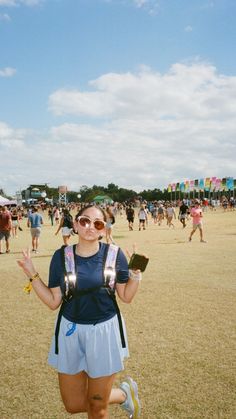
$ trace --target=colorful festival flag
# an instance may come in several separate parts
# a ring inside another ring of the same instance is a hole
[[[196,181],[192,180],[190,182],[190,192],[194,191],[194,188],[195,182]]]
[[[205,191],[209,191],[210,189],[211,183],[211,179],[210,178],[206,178],[205,181],[205,188],[204,186]]]
[[[226,182],[226,178],[222,178],[221,189],[221,191],[227,191]]]
[[[221,190],[222,182],[223,181],[219,178],[216,178],[215,192],[216,191],[217,192]]]
[[[188,180],[186,181],[185,182],[185,192],[188,193],[190,192],[190,184]]]
[[[204,191],[204,180],[202,177],[199,181],[199,190]]]
[[[234,190],[234,181],[233,177],[230,177],[226,179],[226,185],[228,190],[230,191]]]
[[[185,182],[181,182],[180,185],[180,191],[184,193],[185,191]]]
[[[216,187],[216,182],[217,178],[216,177],[212,177],[211,180],[211,182],[210,191],[214,191]]]

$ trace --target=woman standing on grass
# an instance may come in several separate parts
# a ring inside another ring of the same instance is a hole
[[[17,209],[15,208],[14,208],[11,213],[12,223],[12,236],[13,238],[17,238],[17,231],[19,227],[19,214]]]
[[[65,207],[62,211],[62,216],[59,225],[55,234],[56,235],[58,234],[60,230],[62,230],[62,234],[64,245],[68,245],[69,244],[69,240],[71,236],[73,227],[73,218],[68,209],[66,208]]]
[[[199,229],[200,237],[200,242],[205,243],[207,242],[203,239],[203,227],[202,220],[203,216],[202,211],[200,204],[200,201],[196,199],[195,202],[194,206],[191,209],[190,214],[192,218],[193,222],[193,225],[192,230],[189,237],[189,243],[190,241],[191,243],[193,234],[195,234],[196,230]]]
[[[80,298],[70,298],[65,304],[61,319],[58,336],[59,351],[55,351],[57,342],[53,337],[49,358],[49,364],[57,369],[58,373],[60,391],[66,410],[71,413],[87,412],[89,419],[108,419],[108,404],[120,404],[130,417],[136,419],[140,413],[137,385],[130,377],[121,383],[119,388],[112,388],[117,373],[124,369],[123,359],[128,356],[128,351],[126,334],[124,329],[125,345],[122,345],[120,326],[114,302],[104,285],[104,260],[108,245],[99,241],[100,236],[106,234],[106,213],[100,208],[89,206],[82,209],[75,218],[74,228],[78,233],[78,243],[74,248],[74,256],[76,280],[75,285],[76,292],[80,293]],[[65,275],[61,248],[53,254],[50,266],[48,287],[41,279],[32,262],[29,251],[23,253],[23,259],[17,262],[30,279],[33,289],[41,300],[54,311],[62,304],[65,281]],[[115,271],[115,290],[121,300],[126,303],[130,303],[136,294],[141,276],[141,272],[129,270],[127,261],[123,252],[119,249]]]
[[[107,207],[106,212],[107,213],[106,220],[106,239],[107,243],[114,243],[112,235],[112,230],[113,226],[115,223],[115,219],[114,215],[112,211],[109,207]]]

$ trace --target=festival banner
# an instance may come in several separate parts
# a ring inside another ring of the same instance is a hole
[[[171,184],[169,184],[168,187],[168,192],[171,192]]]
[[[205,188],[204,186],[205,191],[209,191],[210,189],[211,183],[211,179],[210,178],[206,178],[205,181]]]
[[[184,193],[185,191],[185,184],[186,183],[182,182],[180,184],[180,191]]]
[[[227,191],[226,180],[226,178],[222,178],[221,191]]]
[[[172,192],[175,192],[176,188],[175,190],[176,187],[176,185],[174,182],[171,186]]]
[[[203,193],[204,189],[204,180],[202,177],[199,181],[199,191],[200,189]]]
[[[195,179],[194,183],[194,187],[197,192],[199,191],[199,180],[197,179]]]
[[[212,177],[211,180],[210,192],[211,191],[215,191],[216,186],[216,182],[217,178],[216,177]]]
[[[215,191],[216,192],[220,191],[222,186],[222,180],[220,178],[216,178]]]
[[[227,188],[229,191],[233,191],[234,189],[234,181],[233,177],[230,177],[226,179],[226,184]]]
[[[189,188],[190,184],[189,186],[189,180],[186,180],[185,183],[185,191],[186,193],[190,192],[190,186]]]
[[[195,181],[193,180],[191,180],[190,183],[190,192],[193,192],[194,190]]]
[[[234,189],[236,189],[236,179],[234,179]]]
[[[176,192],[179,192],[180,190],[180,184],[178,181],[176,184]]]

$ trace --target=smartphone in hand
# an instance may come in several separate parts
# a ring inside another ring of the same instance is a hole
[[[128,266],[130,268],[128,269],[139,270],[142,272],[144,272],[149,261],[149,257],[148,259],[146,256],[134,253],[131,256]]]

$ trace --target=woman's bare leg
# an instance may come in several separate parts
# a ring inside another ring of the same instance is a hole
[[[111,389],[115,378],[115,374],[109,376],[97,378],[91,378],[84,372],[73,375],[64,374],[58,373],[59,381],[59,385],[62,399],[67,411],[72,414],[83,412],[88,412],[88,419],[109,419],[108,408],[109,404],[113,404],[115,403],[120,404],[124,402],[126,398],[125,393],[120,389]]]
[[[88,379],[88,375],[84,372],[80,372],[80,373],[73,375],[58,373],[59,385],[62,400],[66,409],[69,413],[73,413],[86,412],[88,408],[87,403]]]

